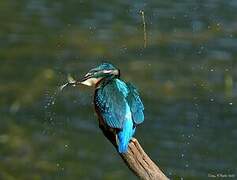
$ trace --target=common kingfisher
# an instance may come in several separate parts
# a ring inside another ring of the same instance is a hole
[[[138,92],[136,88],[130,83],[124,82],[120,77],[120,70],[116,68],[110,63],[102,63],[102,64],[90,70],[83,78],[79,83],[82,84],[95,87],[94,102],[95,110],[99,118],[99,125],[104,133],[112,142],[116,146],[119,153],[127,153],[129,143],[135,132],[137,125],[141,124],[144,120],[144,107]]]

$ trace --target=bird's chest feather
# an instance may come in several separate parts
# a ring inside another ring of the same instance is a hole
[[[101,103],[100,104],[99,96],[96,91],[94,98],[94,106],[96,114],[97,114],[100,128],[106,129],[112,132],[115,132],[116,130],[110,127],[106,124],[106,120],[104,119],[103,114],[102,116],[103,111],[107,111],[105,109],[107,108],[103,107]]]

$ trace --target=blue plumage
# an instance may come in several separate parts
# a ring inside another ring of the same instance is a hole
[[[144,108],[138,93],[134,86],[130,84],[126,83],[121,80],[117,78],[113,78],[106,81],[106,80],[101,84],[96,92],[95,96],[95,100],[96,106],[101,114],[105,122],[105,124],[111,128],[115,128],[120,130],[118,133],[118,149],[120,153],[125,153],[127,150],[129,142],[134,134],[136,125],[142,123],[144,120],[144,116],[143,112]]]
[[[121,153],[126,153],[127,149],[128,149],[128,145],[131,138],[134,134],[135,132],[135,128],[137,128],[133,126],[133,122],[130,120],[128,120],[124,122],[122,130],[118,133],[118,140],[119,142],[118,147],[118,151]]]
[[[120,79],[120,70],[116,68],[111,64],[107,63],[103,63],[97,67],[90,70],[83,78],[79,83],[89,86],[95,86],[96,88],[94,100],[96,111],[99,117],[99,121],[100,127],[107,138],[109,138],[112,143],[117,145],[119,153],[126,153],[128,148],[128,144],[135,132],[136,126],[144,121],[144,113],[143,115],[144,108],[143,104],[139,96],[137,89],[130,83],[126,83]]]
[[[143,110],[144,112],[144,107],[142,102],[139,96],[139,94],[137,90],[132,84],[128,83],[127,86],[129,89],[129,93],[127,99],[127,101],[130,107],[132,113],[132,117],[135,124],[141,124],[144,120],[144,115]]]

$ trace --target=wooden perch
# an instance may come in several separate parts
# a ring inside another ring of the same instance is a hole
[[[143,180],[168,180],[168,179],[155,163],[154,163],[144,151],[136,138],[132,138],[129,145],[128,152],[123,154],[118,153],[121,156],[125,163],[134,174],[139,178]],[[104,134],[110,141],[115,147],[117,151],[117,147],[116,138],[113,132],[104,127],[105,126],[100,125],[100,129],[102,130]]]
[[[137,139],[133,138],[130,142],[128,152],[124,154],[120,154],[120,155],[123,159],[125,163],[136,176],[143,180],[168,180],[168,179],[159,168],[149,157],[144,151],[139,143]]]

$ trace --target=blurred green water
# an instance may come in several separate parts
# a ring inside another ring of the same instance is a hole
[[[125,80],[133,82],[139,89],[145,105],[146,122],[138,128],[136,136],[146,151],[159,165],[171,179],[207,179],[209,174],[237,174],[236,140],[237,136],[236,108],[237,48],[236,0],[180,1],[138,1],[134,2],[120,1],[70,1],[2,0],[0,4],[0,18],[1,22],[0,35],[0,96],[0,121],[0,179],[123,179],[135,179],[98,128],[92,104],[93,90],[85,88],[67,89],[62,93],[55,95],[55,91],[66,79],[68,73],[78,78],[91,68],[106,60],[111,62],[121,69],[122,76]],[[144,8],[147,23],[148,47],[143,50],[143,31],[139,11]]]

